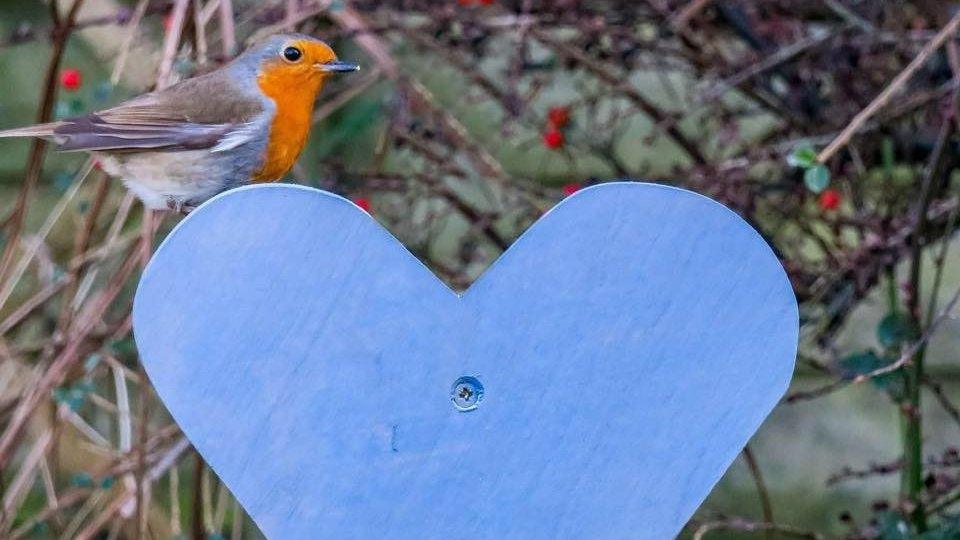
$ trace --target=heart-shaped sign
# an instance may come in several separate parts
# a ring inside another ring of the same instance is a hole
[[[266,534],[275,539],[332,538],[434,539],[666,538],[676,535],[785,391],[792,373],[798,330],[796,301],[781,266],[762,238],[734,213],[707,198],[679,189],[649,184],[617,183],[585,189],[564,201],[535,224],[463,295],[454,294],[369,216],[341,197],[313,189],[284,185],[244,188],[217,197],[186,218],[159,248],[137,291],[134,316],[137,343],[154,386],[185,433]]]

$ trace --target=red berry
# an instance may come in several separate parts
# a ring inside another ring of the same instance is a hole
[[[165,31],[169,31],[172,25],[173,20],[172,16],[173,15],[169,13],[163,17],[163,27]]]
[[[569,196],[575,193],[581,189],[582,185],[578,182],[573,182],[563,185],[562,189],[565,196]]]
[[[560,131],[554,128],[551,128],[543,134],[542,139],[545,146],[551,149],[559,149],[564,145],[565,139],[564,134]]]
[[[489,6],[494,4],[494,0],[478,0],[478,2],[480,5]]]
[[[824,210],[833,210],[837,208],[841,201],[841,196],[837,189],[827,189],[822,192],[819,197],[819,205]]]
[[[568,126],[570,119],[570,113],[568,107],[562,106],[556,106],[550,108],[548,112],[548,120],[549,124],[556,128],[562,128]]]
[[[354,203],[365,212],[370,213],[371,209],[371,205],[369,199],[360,197],[362,198],[357,198],[353,199]]]
[[[80,88],[82,84],[82,74],[78,69],[72,68],[68,68],[61,71],[60,76],[60,83],[63,88],[69,91],[74,91]]]
[[[458,4],[461,6],[470,6],[473,4],[473,0],[458,0]]]

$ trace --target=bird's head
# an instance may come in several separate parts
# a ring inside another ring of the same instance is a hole
[[[329,45],[318,39],[300,34],[281,34],[272,36],[252,47],[239,58],[238,62],[254,69],[260,86],[282,87],[289,90],[312,91],[317,92],[326,78],[334,74],[357,71],[359,66],[353,63],[340,61]]]

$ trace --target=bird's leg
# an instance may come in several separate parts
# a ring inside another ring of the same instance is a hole
[[[187,204],[185,201],[168,195],[166,199],[167,208],[174,212],[186,215],[196,209],[196,206]]]
[[[168,209],[174,212],[178,213],[182,213],[183,201],[171,196],[166,196],[166,205]]]

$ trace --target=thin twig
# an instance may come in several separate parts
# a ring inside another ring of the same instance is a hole
[[[133,14],[125,27],[126,33],[120,52],[110,79],[113,85],[119,84],[122,73],[136,37],[139,26],[147,10],[149,4],[149,0],[139,0]]]
[[[671,20],[671,26],[675,29],[682,29],[688,25],[690,20],[694,17],[701,11],[713,3],[713,0],[692,0]]]
[[[80,347],[83,339],[100,319],[120,292],[137,265],[137,249],[128,250],[126,259],[111,281],[86,311],[80,315],[74,331],[71,332],[66,345],[39,380],[20,401],[4,431],[0,437],[0,470],[9,463],[21,434],[34,410],[47,398],[54,387],[61,383],[70,368],[79,358]]]
[[[219,0],[219,7],[220,23],[219,27],[224,56],[228,58],[231,57],[237,53],[237,43],[234,22],[232,0]]]
[[[909,363],[918,350],[923,347],[932,336],[941,323],[950,316],[960,297],[960,289],[958,289],[944,308],[931,323],[923,334],[904,351],[896,361],[892,363],[864,374],[860,374],[850,379],[839,379],[831,383],[815,389],[806,391],[800,391],[790,394],[784,398],[784,402],[789,404],[818,398],[845,387],[856,385],[887,374],[893,373]]]
[[[11,215],[5,222],[10,229],[7,236],[7,244],[0,258],[0,283],[4,282],[22,233],[29,199],[35,186],[39,179],[47,145],[45,140],[37,138],[32,143],[25,173],[25,179],[19,192]],[[59,17],[58,2],[50,2],[51,15],[55,24],[53,45],[45,74],[44,89],[36,119],[36,123],[46,123],[52,118],[60,64],[77,15],[85,0],[74,0],[65,18]]]
[[[920,382],[929,389],[945,412],[950,416],[954,423],[960,426],[960,410],[948,397],[941,384],[927,376]]]
[[[773,509],[769,494],[761,470],[749,444],[746,444],[742,453],[749,470],[756,486],[765,523],[773,525],[774,521],[774,516]],[[772,535],[772,531],[767,530],[768,539]]]
[[[886,463],[871,463],[868,468],[861,470],[855,470],[848,468],[829,476],[826,482],[828,487],[847,480],[854,479],[866,479],[876,476],[891,475],[903,469],[903,459],[899,459]]]
[[[25,457],[17,474],[11,482],[2,501],[4,521],[0,521],[0,534],[5,534],[12,523],[9,518],[13,516],[15,507],[31,485],[36,471],[52,440],[52,431],[48,429],[36,440],[31,450]]]
[[[69,275],[63,275],[56,280],[48,284],[21,305],[0,322],[0,336],[7,334],[37,309],[42,306],[51,298],[64,288],[66,287],[71,278]]]
[[[693,536],[693,540],[702,540],[711,532],[724,530],[746,532],[775,532],[794,537],[803,538],[814,540],[820,540],[823,538],[820,534],[813,532],[786,525],[754,522],[741,518],[729,518],[731,519],[720,520],[709,522],[702,525],[696,530]]]
[[[4,306],[12,294],[30,263],[36,255],[41,246],[69,204],[77,194],[93,167],[93,159],[88,159],[74,179],[71,185],[48,215],[44,223],[9,276],[0,292],[0,309]]]
[[[697,164],[705,165],[709,162],[700,149],[699,145],[682,133],[673,118],[651,102],[638,90],[632,86],[624,76],[610,70],[604,65],[596,61],[581,49],[568,44],[537,29],[531,29],[531,33],[537,40],[566,58],[575,61],[600,80],[609,85],[632,102],[641,110],[654,121],[657,127],[663,129],[678,146]]]
[[[873,33],[877,32],[877,28],[851,10],[842,5],[838,0],[823,0],[824,4],[835,13],[849,23],[868,33]]]
[[[816,33],[799,41],[783,47],[767,57],[730,77],[718,82],[704,93],[704,98],[708,100],[718,99],[726,92],[763,73],[780,65],[834,37],[834,32],[825,31]]]
[[[165,34],[161,61],[157,77],[157,86],[159,90],[170,86],[173,82],[173,67],[179,47],[183,29],[189,6],[191,0],[175,0],[174,6],[170,16],[170,23]]]
[[[844,130],[824,149],[818,155],[816,160],[820,163],[825,163],[850,141],[866,121],[887,104],[906,83],[920,67],[924,65],[929,57],[940,48],[943,43],[954,35],[960,25],[960,12],[957,12],[945,26],[931,39],[908,65],[867,107],[857,114]]]
[[[85,216],[83,225],[78,228],[74,238],[72,262],[77,262],[70,265],[67,275],[69,282],[63,295],[64,299],[62,303],[57,325],[59,332],[63,333],[67,331],[71,321],[75,306],[75,298],[77,294],[77,280],[85,265],[76,258],[88,250],[90,241],[98,219],[104,207],[112,182],[105,174],[100,174],[99,183],[90,208]]]

